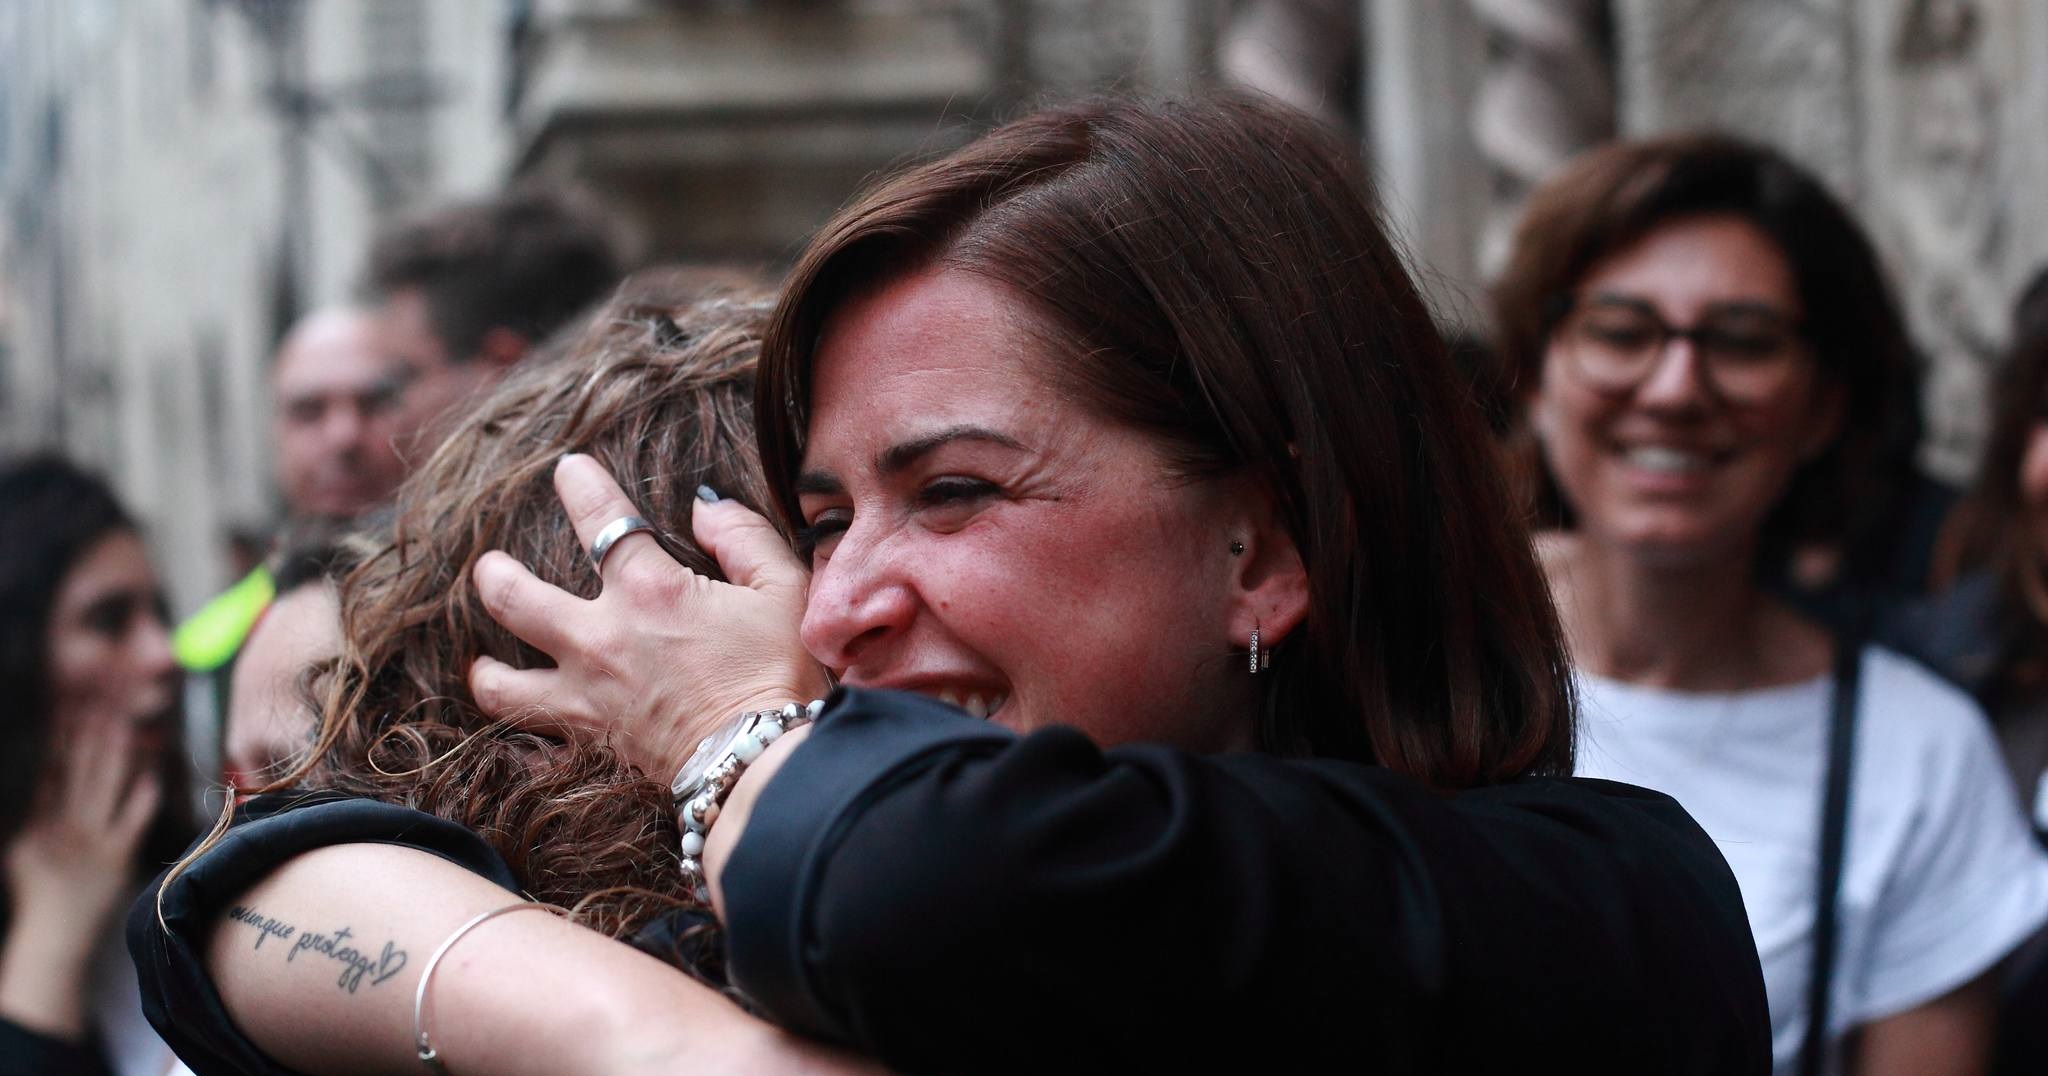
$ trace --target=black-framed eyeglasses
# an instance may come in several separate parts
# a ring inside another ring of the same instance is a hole
[[[1712,305],[1692,327],[1680,328],[1667,323],[1646,299],[1608,294],[1584,295],[1568,307],[1553,334],[1578,377],[1597,390],[1623,392],[1636,388],[1655,370],[1675,339],[1690,342],[1711,391],[1730,403],[1757,403],[1777,395],[1811,356],[1796,320],[1786,313],[1761,303],[1739,302]]]

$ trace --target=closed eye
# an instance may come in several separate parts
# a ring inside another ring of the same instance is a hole
[[[808,524],[797,529],[794,536],[797,554],[809,564],[820,554],[829,557],[831,545],[836,544],[837,538],[847,530],[851,522],[851,509],[829,509],[822,512]]]
[[[997,485],[987,481],[963,476],[944,476],[930,481],[920,488],[916,497],[921,507],[935,507],[982,499],[999,493]]]

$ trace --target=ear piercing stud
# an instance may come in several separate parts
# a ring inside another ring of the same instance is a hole
[[[1236,556],[1242,555],[1245,551],[1245,547],[1242,541],[1234,540],[1230,544],[1230,551],[1231,555]]]

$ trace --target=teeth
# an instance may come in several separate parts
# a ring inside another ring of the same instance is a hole
[[[1662,446],[1639,446],[1628,450],[1626,454],[1627,461],[1633,466],[1645,470],[1662,473],[1681,474],[1698,472],[1705,469],[1708,461],[1705,455]]]
[[[985,719],[1000,710],[1008,701],[1008,695],[995,693],[985,694],[954,689],[940,689],[931,693],[938,701],[960,709],[978,719]]]

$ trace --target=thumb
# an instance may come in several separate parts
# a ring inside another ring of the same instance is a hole
[[[719,498],[709,487],[699,486],[699,501],[692,513],[691,525],[694,538],[716,560],[721,570],[733,584],[768,593],[787,593],[801,600],[808,583],[808,573],[768,519],[737,501]]]

